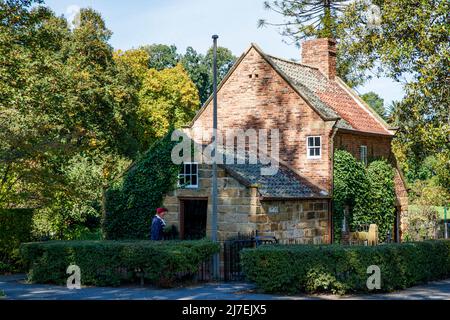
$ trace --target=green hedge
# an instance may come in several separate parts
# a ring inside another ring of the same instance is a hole
[[[65,285],[68,277],[66,270],[69,265],[74,264],[79,266],[81,270],[81,285],[113,286],[137,281],[141,278],[140,274],[142,269],[145,281],[161,286],[174,286],[179,280],[180,274],[194,275],[198,269],[199,264],[219,251],[219,245],[207,240],[199,240],[197,241],[164,241],[160,242],[148,241],[57,241],[30,243],[22,244],[21,249],[22,256],[29,270],[28,277],[31,282],[40,283],[51,283]]]
[[[278,293],[293,293],[305,292],[310,293],[327,292],[343,294],[353,292],[368,292],[366,285],[367,279],[372,274],[367,274],[367,268],[372,265],[380,266],[381,273],[381,291],[386,292],[406,288],[421,283],[433,280],[443,279],[450,276],[450,241],[442,240],[412,243],[380,245],[375,247],[363,246],[342,246],[330,245],[326,246],[294,245],[263,246],[256,249],[245,249],[242,253],[242,260],[243,270],[247,278],[265,292]]]
[[[22,242],[27,242],[31,240],[31,236],[33,212],[33,209],[0,209],[0,273],[13,272],[22,271],[22,265],[20,261],[19,247]]]

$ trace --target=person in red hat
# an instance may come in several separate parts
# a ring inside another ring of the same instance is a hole
[[[163,230],[166,224],[163,218],[168,210],[166,208],[162,207],[163,208],[158,208],[157,207],[155,216],[153,218],[151,228],[151,240],[157,240],[155,241],[163,240]]]

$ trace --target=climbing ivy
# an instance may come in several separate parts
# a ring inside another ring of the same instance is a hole
[[[354,213],[357,212],[356,217],[361,217],[359,213],[363,210],[369,190],[369,184],[363,164],[355,159],[350,153],[344,150],[336,150],[334,157],[334,169],[333,173],[334,177],[333,204],[333,215],[334,235],[336,243],[340,241],[345,206],[348,206],[351,213],[347,218],[347,225],[353,227],[360,221],[353,221]]]
[[[349,215],[346,220],[351,231],[355,230],[360,224],[369,224],[374,223],[378,225],[380,241],[385,241],[387,232],[392,230],[395,219],[395,203],[394,172],[392,166],[385,160],[377,160],[370,163],[367,168],[347,151],[343,150],[335,151],[334,166],[333,215],[334,229],[334,238],[335,242],[339,242],[341,238],[342,225],[345,205],[349,207]]]
[[[395,204],[396,198],[394,180],[394,172],[392,166],[385,160],[378,160],[370,163],[367,169],[367,175],[370,186],[370,195],[369,208],[368,212],[372,221],[378,225],[380,241],[384,241],[388,232],[392,232],[393,227],[395,220]]]
[[[149,239],[151,220],[157,208],[162,206],[164,194],[165,195],[176,187],[177,177],[180,171],[180,166],[173,163],[171,159],[172,148],[177,142],[171,141],[171,130],[166,136],[152,145],[148,151],[144,153],[142,157],[133,164],[124,175],[123,179],[115,184],[106,192],[105,207],[105,213],[102,223],[103,230],[106,238],[115,240],[126,239]]]

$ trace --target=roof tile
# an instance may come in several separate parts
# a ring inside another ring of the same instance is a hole
[[[370,111],[366,110],[356,102],[354,98],[336,81],[327,79],[318,69],[295,62],[267,55],[266,55],[283,74],[289,79],[291,83],[300,93],[305,95],[316,108],[326,116],[337,115],[342,118],[338,123],[338,127],[366,132],[384,134],[391,134],[375,117]]]

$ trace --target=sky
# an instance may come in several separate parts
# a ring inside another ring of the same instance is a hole
[[[205,53],[212,44],[211,35],[216,34],[220,35],[218,41],[219,45],[230,49],[236,56],[240,56],[252,42],[256,43],[267,53],[289,59],[300,59],[300,50],[294,45],[290,45],[283,42],[283,37],[273,27],[258,28],[257,23],[260,18],[264,18],[270,21],[280,21],[281,17],[275,13],[265,10],[263,6],[263,0],[110,0],[45,0],[46,5],[50,7],[58,15],[70,16],[76,8],[85,7],[90,7],[101,13],[108,27],[113,33],[109,43],[116,49],[125,50],[155,43],[173,44],[177,47],[179,52],[184,53],[188,46],[193,47],[197,52]],[[375,78],[361,87],[356,88],[360,94],[373,91],[379,94],[385,101],[386,107],[394,100],[401,100],[403,93],[401,85],[386,78]]]

